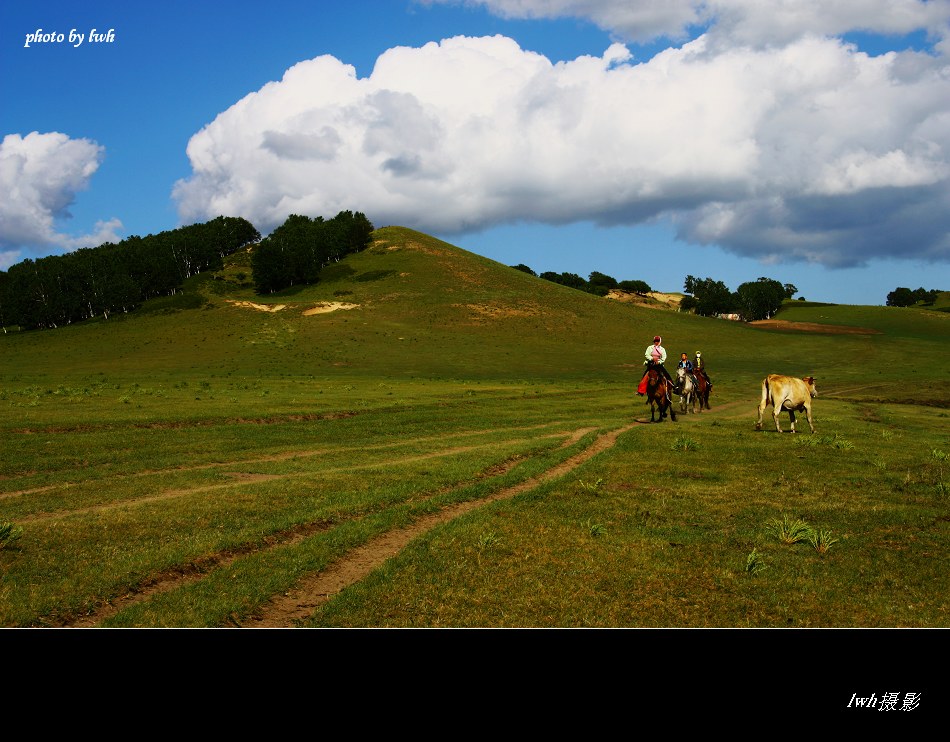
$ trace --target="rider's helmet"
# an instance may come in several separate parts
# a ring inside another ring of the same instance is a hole
[[[657,335],[653,337],[653,342],[661,342],[662,340],[661,336]]]
[[[695,357],[701,357],[701,353],[700,351],[696,351],[695,355],[697,356]]]

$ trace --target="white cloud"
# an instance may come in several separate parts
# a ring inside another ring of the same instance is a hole
[[[950,67],[945,57],[909,52],[870,57],[833,38],[805,35],[784,45],[725,48],[706,35],[635,65],[623,44],[612,44],[603,55],[555,63],[505,37],[454,38],[416,48],[397,47],[382,54],[369,78],[357,78],[353,68],[329,56],[298,63],[277,81],[245,97],[192,137],[187,148],[194,175],[176,184],[174,192],[183,222],[241,213],[266,234],[292,213],[332,216],[342,209],[363,210],[376,225],[401,224],[440,234],[461,233],[513,221],[567,222],[589,220],[605,224],[633,224],[664,215],[675,219],[685,240],[718,244],[738,254],[771,259],[791,258],[844,266],[883,256],[950,260]]]
[[[5,196],[0,202],[0,248],[8,248],[0,252],[0,269],[24,257],[24,252],[32,250],[46,254],[51,247],[68,250],[86,246],[94,246],[106,241],[119,241],[116,233],[122,224],[116,219],[98,222],[91,234],[77,237],[58,232],[55,227],[55,220],[69,217],[68,207],[74,202],[77,193],[87,187],[90,179],[99,167],[103,153],[101,146],[87,139],[73,139],[59,132],[45,133],[33,132],[24,136],[9,133],[0,144],[0,190]]]
[[[938,37],[946,37],[950,20],[950,2],[945,0],[566,0],[416,0],[422,4],[459,4],[484,8],[500,17],[526,19],[572,17],[587,20],[629,42],[645,42],[660,38],[682,41],[698,28],[711,27],[716,40],[723,36],[733,45],[737,43],[754,46],[785,43],[805,35],[838,35],[854,31],[863,31],[889,35],[903,35],[923,28]]]

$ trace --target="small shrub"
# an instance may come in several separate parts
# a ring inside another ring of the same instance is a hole
[[[671,450],[679,450],[684,451],[693,450],[698,448],[698,443],[694,440],[685,435],[681,435],[675,440],[671,446]]]
[[[478,539],[478,545],[479,551],[484,551],[493,548],[499,544],[502,540],[493,532],[483,532]]]
[[[775,535],[782,544],[793,544],[804,541],[809,538],[811,531],[810,526],[802,519],[791,520],[787,514],[784,514],[781,519],[774,519],[767,524],[767,529]]]
[[[762,558],[761,554],[758,553],[756,548],[753,548],[752,552],[747,555],[745,568],[745,572],[751,577],[753,577],[763,570],[767,568],[767,566]]]
[[[23,531],[21,527],[9,522],[0,522],[0,549],[3,549],[11,545],[21,537]]]
[[[940,450],[935,449],[931,451],[931,458],[937,461],[946,461],[950,459],[950,455]]]
[[[599,493],[599,489],[603,482],[603,478],[598,478],[595,482],[591,483],[581,480],[577,480],[577,483],[581,489],[596,495]]]
[[[826,553],[834,543],[840,540],[831,535],[831,531],[822,529],[818,530],[812,529],[808,536],[809,541],[818,553],[822,555]]]
[[[590,536],[595,537],[595,538],[606,534],[606,530],[604,524],[594,523],[589,518],[584,524],[587,529]]]

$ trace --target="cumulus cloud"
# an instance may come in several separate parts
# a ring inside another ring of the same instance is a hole
[[[101,146],[87,139],[73,139],[59,132],[45,133],[33,132],[24,136],[13,134],[5,136],[0,144],[0,191],[6,195],[0,202],[0,269],[28,256],[23,253],[34,251],[45,254],[52,248],[68,250],[117,240],[116,231],[122,227],[118,220],[99,221],[91,234],[77,237],[58,232],[54,226],[55,218],[69,218],[68,208],[74,201],[77,193],[87,187],[90,179],[99,167],[103,153]]]
[[[424,5],[449,4],[482,7],[503,18],[530,19],[571,17],[586,20],[613,34],[621,41],[646,42],[659,38],[683,41],[699,29],[708,29],[718,39],[755,46],[786,42],[805,35],[838,35],[854,31],[863,31],[890,35],[901,35],[923,29],[939,37],[945,37],[950,16],[950,2],[944,0],[777,0],[416,0]]]
[[[342,209],[361,209],[376,225],[401,224],[440,234],[456,234],[514,221],[561,223],[588,220],[607,225],[634,224],[661,217],[674,219],[682,238],[765,260],[796,259],[836,266],[859,265],[880,256],[950,261],[950,65],[944,56],[907,51],[871,57],[831,36],[809,33],[820,21],[806,13],[799,18],[801,34],[780,44],[725,45],[710,32],[637,64],[624,44],[614,42],[603,54],[555,63],[505,37],[456,37],[416,48],[398,47],[381,54],[370,77],[357,78],[354,68],[328,55],[300,62],[281,78],[246,96],[191,138],[187,151],[194,173],[173,189],[184,222],[241,213],[266,234],[292,213],[332,216]],[[635,4],[660,29],[693,23],[700,13],[734,11],[733,29],[764,23],[753,2],[682,2]],[[620,28],[627,3],[484,1],[496,11],[522,14],[580,13]],[[895,30],[923,24],[946,3],[868,2],[862,7],[880,9],[880,16],[861,16],[861,22]],[[833,18],[862,3],[824,3]],[[850,16],[831,25],[843,28],[858,22]]]

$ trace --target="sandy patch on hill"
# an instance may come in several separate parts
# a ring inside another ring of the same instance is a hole
[[[303,312],[303,316],[311,316],[317,314],[327,313],[339,310],[350,310],[358,307],[359,305],[350,303],[338,302],[325,302]]]
[[[276,312],[285,309],[287,305],[283,304],[270,305],[260,304],[248,301],[226,300],[235,306],[254,309],[258,311],[271,312]]]
[[[338,302],[322,302],[313,307],[302,312],[303,316],[309,316],[317,314],[327,313],[339,310],[347,310],[356,308],[360,305],[350,303]],[[273,313],[285,309],[289,305],[283,304],[274,304],[272,305],[260,304],[248,301],[226,300],[231,304],[238,307],[254,309],[255,310]]]
[[[607,298],[623,302],[636,304],[644,306],[655,307],[657,303],[664,305],[672,309],[678,309],[681,301],[683,297],[681,295],[658,292],[648,292],[643,295],[614,289],[608,292]]]
[[[771,319],[749,322],[749,326],[758,327],[764,329],[785,330],[831,334],[860,334],[865,335],[882,334],[880,330],[870,328],[803,322],[796,322]]]

